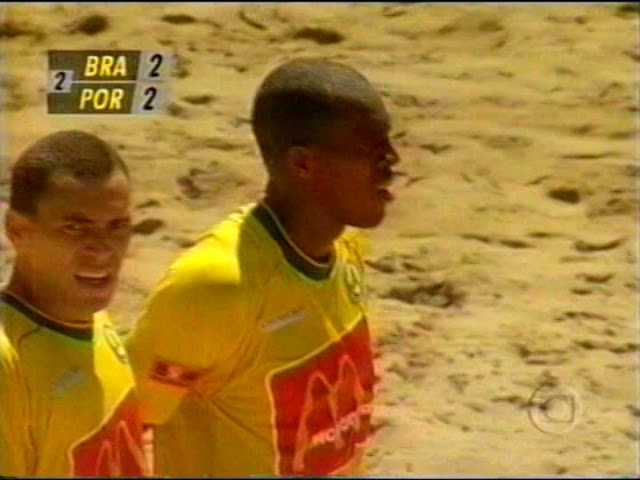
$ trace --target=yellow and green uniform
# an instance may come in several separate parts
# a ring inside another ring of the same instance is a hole
[[[362,288],[363,265],[357,241],[343,237],[336,241],[332,260],[327,264],[318,264],[296,249],[269,208],[262,204],[245,206],[205,234],[196,244],[177,259],[151,295],[145,311],[127,343],[138,384],[144,420],[155,425],[154,468],[159,476],[281,474],[321,475],[358,472],[362,451],[369,435],[374,375],[371,348]]]
[[[54,322],[15,296],[5,292],[0,295],[0,476],[141,476],[147,474],[141,440],[141,425],[133,378],[124,348],[105,314],[96,314],[93,323],[81,328],[74,328]]]

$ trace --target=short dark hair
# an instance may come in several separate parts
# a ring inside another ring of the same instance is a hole
[[[82,181],[101,180],[107,179],[117,169],[122,171],[129,180],[129,169],[114,148],[95,135],[79,130],[67,130],[56,132],[41,138],[21,153],[12,168],[10,182],[11,186],[9,204],[10,208],[25,215],[36,215],[39,200],[43,197],[50,185],[51,178],[58,174],[65,174]]]
[[[349,66],[322,58],[300,58],[284,63],[269,73],[259,87],[254,100],[251,119],[253,132],[264,161],[268,167],[275,161],[283,157],[291,147],[298,146],[321,145],[329,140],[334,131],[335,122],[354,112],[361,111],[385,111],[380,95],[363,75]]]

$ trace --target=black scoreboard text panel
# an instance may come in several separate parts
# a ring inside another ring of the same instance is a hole
[[[57,50],[48,52],[49,67],[48,74],[47,105],[48,114],[146,114],[163,112],[167,102],[168,88],[166,84],[169,77],[173,60],[171,56],[161,52],[130,50]]]

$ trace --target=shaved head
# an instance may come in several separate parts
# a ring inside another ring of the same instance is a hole
[[[375,114],[386,117],[386,110],[379,94],[362,74],[348,66],[321,58],[294,59],[278,67],[268,74],[260,86],[254,100],[252,115],[252,128],[265,163],[271,171],[293,146],[320,146],[329,142],[342,121],[360,113]]]

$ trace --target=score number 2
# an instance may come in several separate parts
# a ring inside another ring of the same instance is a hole
[[[66,76],[65,72],[61,71],[58,71],[54,76],[55,80],[55,84],[54,89],[56,91],[62,92],[64,91],[64,87],[63,87]]]
[[[73,83],[74,72],[71,70],[53,70],[55,71],[50,71],[49,76],[48,93],[69,93],[71,89],[72,81]]]
[[[149,61],[152,65],[147,77],[152,78],[159,78],[160,74],[159,69],[162,64],[163,60],[163,55],[156,53],[150,57]]]
[[[152,86],[153,87],[147,87],[144,91],[145,100],[143,104],[143,109],[146,111],[152,111],[155,109],[155,105],[153,103],[156,97],[157,93],[157,88]]]
[[[150,82],[148,83],[142,83],[137,85],[136,88],[132,110],[132,113],[137,114],[152,114],[161,113],[165,110],[167,94],[162,84],[157,84]]]

